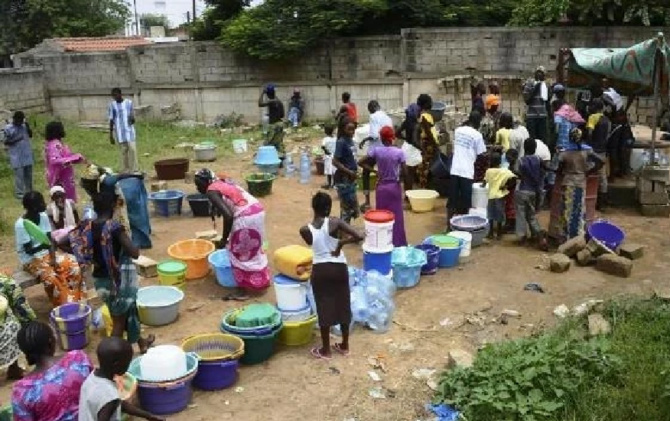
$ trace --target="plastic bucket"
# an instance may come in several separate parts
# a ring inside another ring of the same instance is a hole
[[[454,267],[458,265],[462,247],[463,241],[462,239],[457,239],[459,243],[458,247],[453,247],[441,248],[439,256],[439,266],[442,268],[447,268]]]
[[[196,375],[193,380],[193,386],[199,389],[208,391],[221,390],[231,386],[237,381],[239,362],[236,360],[230,360],[226,361],[218,361],[208,362],[200,361],[198,365],[198,370]]]
[[[392,250],[385,252],[379,252],[369,251],[365,245],[363,247],[363,263],[365,271],[370,271],[374,270],[378,272],[383,275],[387,275],[391,272],[392,266],[391,262],[392,258]]]
[[[304,284],[282,275],[276,275],[274,278],[274,286],[277,303],[277,307],[284,311],[296,311],[304,309],[307,303],[307,289]]]
[[[611,250],[616,250],[623,243],[625,236],[624,232],[617,226],[606,221],[596,221],[587,228],[588,237],[596,240],[604,245]]]
[[[474,183],[472,189],[472,208],[486,208],[488,204],[488,187],[482,187],[482,183]]]
[[[186,197],[194,217],[205,217],[211,215],[211,209],[210,202],[206,195],[202,194],[191,194]]]
[[[256,157],[253,164],[260,165],[280,165],[280,160],[279,155],[276,148],[273,146],[261,146],[258,150]]]
[[[393,234],[394,216],[392,212],[381,210],[371,210],[365,213],[365,228],[366,236],[364,244],[366,250],[370,252],[383,253],[393,250]]]
[[[422,250],[411,247],[400,247],[393,250],[392,258],[393,280],[398,288],[410,288],[416,286],[420,279],[421,273],[421,269],[427,262],[426,253]]]
[[[312,316],[306,320],[299,322],[286,322],[279,334],[278,339],[279,343],[289,346],[300,346],[308,344],[312,341],[314,333],[314,327],[317,320],[316,316]]]
[[[242,154],[247,152],[247,140],[245,139],[234,139],[232,142],[233,151],[237,154]]]
[[[460,256],[461,258],[465,257],[469,257],[471,252],[472,237],[473,237],[472,233],[463,231],[453,231],[449,233],[448,232],[448,236],[463,240]]]
[[[195,157],[196,161],[201,162],[211,162],[216,160],[216,145],[212,144],[202,143],[194,146]]]
[[[244,356],[241,356],[240,363],[246,365],[252,365],[259,364],[268,360],[274,353],[276,340],[279,330],[268,335],[260,336],[256,336],[238,335],[245,342],[245,351]]]
[[[288,311],[280,309],[282,320],[284,323],[291,322],[300,322],[304,321],[308,319],[312,316],[312,309],[310,304],[307,304],[304,309],[293,311]],[[309,296],[308,299],[309,302]]]
[[[64,351],[79,350],[84,349],[89,342],[89,327],[91,320],[91,307],[85,304],[79,303],[67,303],[52,310],[50,314],[50,322],[55,331],[58,344]]]
[[[208,260],[215,273],[217,281],[222,287],[233,288],[237,286],[234,277],[228,251],[226,250],[218,250],[209,255]]]
[[[441,249],[435,245],[427,244],[422,244],[414,247],[425,252],[427,257],[427,262],[421,269],[421,275],[431,275],[436,273],[439,267],[440,255]]]
[[[186,279],[189,280],[198,279],[206,277],[209,273],[210,269],[207,258],[211,253],[215,251],[215,245],[210,241],[199,239],[192,239],[178,242],[171,245],[168,249],[168,255],[174,259],[182,261],[187,264]]]
[[[192,393],[191,384],[194,377],[195,373],[177,381],[168,383],[155,383],[139,382],[138,389],[138,396],[141,408],[149,412],[158,415],[168,415],[177,413],[183,411],[188,405],[191,399]]]
[[[174,215],[180,215],[182,211],[182,206],[184,195],[184,193],[178,190],[167,190],[163,191],[151,193],[149,197],[153,205],[155,213],[161,216],[168,217]]]
[[[185,263],[173,260],[168,260],[158,264],[157,269],[159,280],[159,285],[166,286],[173,286],[183,290],[185,285],[187,266]]]

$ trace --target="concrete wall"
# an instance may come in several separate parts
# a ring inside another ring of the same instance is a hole
[[[241,113],[251,122],[258,122],[261,112],[256,105],[261,85],[270,82],[276,83],[279,98],[287,101],[294,87],[300,87],[306,100],[308,118],[327,118],[338,108],[341,92],[350,91],[364,118],[368,99],[378,99],[386,109],[397,109],[412,101],[421,93],[429,93],[437,100],[447,101],[457,112],[469,109],[469,80],[471,73],[486,79],[496,79],[502,84],[504,107],[519,116],[524,112],[519,90],[522,80],[531,75],[536,66],[542,64],[551,72],[556,68],[558,50],[562,47],[606,47],[628,46],[653,36],[660,28],[627,28],[462,28],[406,29],[398,36],[365,37],[336,40],[294,59],[281,62],[264,62],[240,56],[213,42],[170,44],[136,47],[120,53],[42,54],[25,53],[15,60],[21,66],[42,66],[52,109],[57,115],[78,120],[103,121],[111,87],[119,86],[140,105],[151,105],[153,116],[159,117],[161,107],[178,103],[183,118],[210,121],[220,114]],[[639,108],[632,108],[633,118],[646,123],[650,118],[651,103],[641,99]],[[444,77],[447,84],[437,83]]]
[[[42,113],[48,110],[48,103],[46,95],[46,87],[44,79],[44,72],[39,68],[23,68],[19,69],[0,69],[0,109],[11,110],[23,110],[27,113]]]

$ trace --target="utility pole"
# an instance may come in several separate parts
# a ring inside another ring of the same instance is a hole
[[[196,17],[196,0],[192,0],[192,12],[193,20],[195,23]]]
[[[136,35],[140,35],[139,26],[139,22],[137,10],[137,1],[135,0],[133,0],[134,13],[135,23],[135,33]]]

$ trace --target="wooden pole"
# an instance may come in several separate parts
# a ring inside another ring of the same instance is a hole
[[[654,88],[653,99],[654,108],[653,109],[652,132],[651,139],[651,164],[656,165],[655,145],[657,133],[659,110],[659,102],[662,71],[661,67],[663,63],[661,59],[663,56],[660,51],[664,38],[662,33],[659,33],[657,37],[657,46],[654,59],[653,84]]]

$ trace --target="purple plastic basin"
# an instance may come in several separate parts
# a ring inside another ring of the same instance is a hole
[[[56,333],[56,337],[59,347],[65,351],[84,349],[89,342],[89,330],[88,328],[90,323],[91,309],[88,305],[76,303],[67,303],[52,310],[50,314],[50,322]]]
[[[193,386],[199,389],[208,391],[221,390],[231,386],[237,381],[237,372],[239,363],[236,359],[231,361],[207,362],[199,362],[198,367],[198,371],[193,381]]]
[[[424,275],[428,275],[435,274],[439,268],[440,256],[441,251],[439,247],[434,245],[428,244],[421,244],[414,247],[425,252],[427,256],[427,263],[421,269],[421,273]]]
[[[168,415],[177,413],[183,411],[188,405],[190,401],[192,393],[191,384],[194,377],[191,377],[186,380],[164,385],[155,385],[143,382],[140,382],[138,386],[138,396],[141,407],[147,411],[157,415]]]

